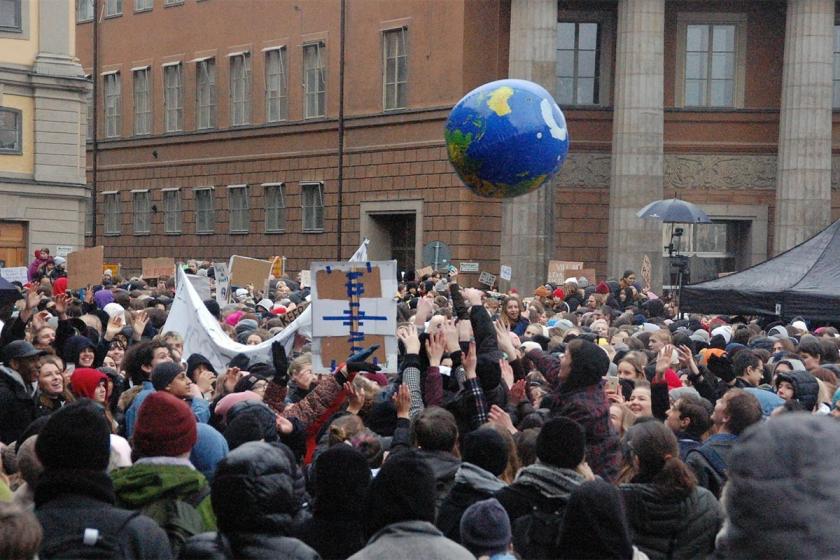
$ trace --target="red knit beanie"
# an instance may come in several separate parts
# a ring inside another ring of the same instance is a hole
[[[610,292],[609,286],[603,281],[601,281],[596,287],[595,293],[606,295]]]
[[[106,392],[106,401],[108,396],[107,391],[107,385],[108,377],[104,373],[92,368],[76,368],[71,375],[71,387],[72,391],[76,396],[86,398],[93,399],[96,388],[103,382],[105,382]]]
[[[197,438],[196,420],[190,407],[182,400],[164,391],[156,391],[148,396],[141,405],[138,413],[133,436],[133,444],[136,451],[143,457],[166,456],[174,457],[191,451]]]
[[[61,277],[56,279],[53,285],[53,294],[57,295],[66,293],[67,287],[67,282],[68,282],[66,277]]]
[[[565,293],[563,289],[558,287],[554,290],[552,294],[554,298],[563,299],[565,298]]]

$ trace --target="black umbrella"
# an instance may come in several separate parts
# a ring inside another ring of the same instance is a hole
[[[8,303],[13,303],[23,297],[19,289],[13,284],[4,278],[0,277],[0,305]]]
[[[711,223],[711,221],[706,213],[700,208],[692,203],[675,198],[655,201],[642,208],[637,214],[638,218],[659,220],[665,223]]]

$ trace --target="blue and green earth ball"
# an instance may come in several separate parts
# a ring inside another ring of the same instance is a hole
[[[550,94],[538,84],[523,80],[506,79],[485,84],[468,93],[451,111],[445,126],[445,138],[450,162],[465,185],[477,195],[492,198],[506,198],[519,196],[534,191],[551,179],[562,167],[569,149],[569,136],[564,115]]]

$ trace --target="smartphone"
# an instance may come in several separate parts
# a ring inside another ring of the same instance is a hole
[[[605,391],[617,393],[619,390],[619,378],[616,376],[607,376],[606,380]]]

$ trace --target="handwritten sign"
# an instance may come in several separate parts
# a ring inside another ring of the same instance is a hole
[[[572,276],[571,274],[567,274],[566,270],[578,270],[583,268],[583,262],[569,261],[551,260],[548,265],[547,282],[554,284],[562,284],[567,276]]]
[[[417,274],[418,278],[421,278],[425,276],[430,276],[434,273],[434,269],[430,266],[428,266],[417,270]]]
[[[151,278],[172,277],[175,273],[175,262],[173,257],[159,257],[155,258],[142,258],[142,278]]]
[[[102,280],[102,276],[104,255],[104,246],[99,246],[69,253],[67,257],[68,288],[72,290],[84,288],[90,285],[100,284]]]
[[[495,284],[496,280],[496,276],[485,271],[482,271],[479,278],[479,283],[491,287]]]
[[[10,267],[8,268],[0,268],[0,277],[1,277],[10,282],[19,282],[25,285],[28,281],[27,267]]]
[[[235,255],[231,257],[230,270],[230,281],[232,286],[245,287],[252,284],[256,290],[262,290],[270,275],[274,262]]]
[[[460,273],[475,273],[479,272],[479,263],[475,262],[460,262]]]
[[[503,264],[500,268],[500,275],[499,275],[502,280],[510,281],[512,276],[512,271],[511,267],[504,265]]]
[[[311,287],[311,270],[302,270],[300,273],[300,284],[301,288]]]
[[[216,287],[216,300],[221,307],[229,302],[230,288],[230,278],[228,270],[228,265],[225,263],[214,263],[214,272]]]

